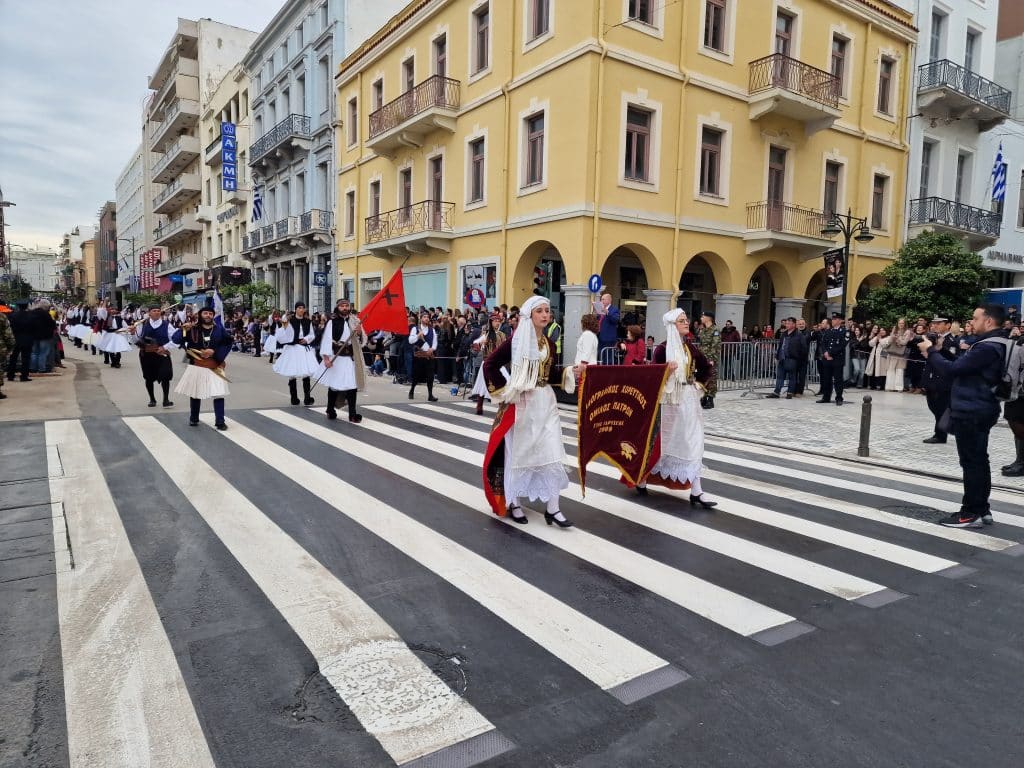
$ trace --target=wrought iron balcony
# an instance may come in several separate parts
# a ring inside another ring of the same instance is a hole
[[[311,125],[310,117],[297,114],[290,114],[262,136],[252,145],[249,151],[249,162],[251,166],[266,160],[272,151],[282,149],[286,146],[308,150],[310,145]]]
[[[410,252],[421,253],[430,248],[450,252],[450,240],[454,238],[453,220],[454,202],[428,200],[365,218],[365,242],[371,250],[388,252],[394,254]]]
[[[182,135],[166,149],[164,154],[153,167],[153,182],[166,184],[172,180],[193,162],[199,153],[199,139],[193,136]]]
[[[939,60],[920,66],[918,70],[918,104],[921,111],[929,115],[974,119],[978,120],[984,130],[999,124],[1009,117],[1011,101],[1011,91],[954,62],[947,60]]]
[[[972,249],[978,249],[993,244],[999,237],[1002,220],[1001,214],[952,200],[936,197],[911,199],[909,225],[911,229],[929,229],[964,236]]]
[[[750,119],[756,120],[767,114],[779,114],[805,123],[805,130],[809,133],[829,127],[840,116],[839,101],[841,82],[837,76],[782,54],[773,54],[749,63],[749,89]]]
[[[310,233],[316,231],[330,231],[333,224],[333,215],[331,212],[319,209],[315,209],[303,213],[300,217],[298,233],[303,234]]]
[[[775,201],[760,201],[747,204],[746,231],[743,238],[746,244],[746,253],[751,254],[777,246],[793,248],[810,253],[817,252],[832,245],[832,240],[820,233],[828,218],[824,211]]]
[[[425,136],[435,130],[442,129],[454,132],[456,118],[460,104],[461,82],[435,74],[370,114],[368,147],[379,154],[387,154],[402,146],[421,147]]]

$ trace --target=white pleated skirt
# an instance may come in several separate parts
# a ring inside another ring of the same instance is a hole
[[[278,346],[276,338],[273,334],[269,334],[263,344],[263,351],[272,354],[276,353],[278,350]]]
[[[317,375],[320,366],[316,359],[315,354],[312,348],[299,345],[286,345],[277,361],[273,364],[273,370],[280,375],[289,378],[302,378]]]
[[[526,391],[516,402],[515,424],[505,437],[506,460],[504,478],[505,496],[509,503],[516,503],[519,498],[546,501],[557,496],[570,485],[564,463],[565,453],[557,404],[553,389],[548,385]]]
[[[683,387],[678,404],[663,403],[661,407],[661,422],[660,426],[661,456],[650,473],[682,483],[692,482],[701,476],[704,447],[703,411],[700,405],[700,392],[697,387],[690,385]]]
[[[321,364],[314,376],[314,380],[319,380],[320,384],[332,390],[345,391],[357,388],[354,362],[351,358],[343,357],[336,357],[330,369]]]
[[[104,333],[100,344],[98,348],[105,352],[112,354],[123,353],[131,350],[131,345],[126,338],[125,334],[117,333]]]
[[[221,398],[230,394],[228,382],[209,369],[190,364],[186,366],[185,370],[174,391],[178,394],[201,400],[213,398]]]
[[[472,396],[481,396],[485,398],[489,401],[492,399],[489,392],[484,378],[482,365],[476,377],[471,393]]]

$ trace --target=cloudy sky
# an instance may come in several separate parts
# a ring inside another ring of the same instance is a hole
[[[0,186],[5,200],[17,204],[5,212],[8,241],[20,245],[58,248],[62,234],[77,225],[95,223],[97,212],[105,201],[114,199],[116,181],[141,139],[141,107],[147,92],[147,79],[169,43],[178,18],[208,18],[260,32],[285,0],[0,0]]]

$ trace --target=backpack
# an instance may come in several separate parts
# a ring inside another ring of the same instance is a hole
[[[977,343],[995,343],[1003,347],[1003,357],[1004,363],[1000,381],[992,387],[992,391],[998,400],[1005,402],[1013,402],[1024,396],[1024,345],[1018,344],[1016,339],[995,337],[984,339]]]

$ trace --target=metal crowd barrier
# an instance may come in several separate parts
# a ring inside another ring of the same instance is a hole
[[[749,392],[764,388],[774,389],[778,365],[777,356],[780,339],[734,342],[722,342],[721,347],[717,386],[719,391],[730,391],[745,390]],[[816,362],[814,358],[816,343],[811,341],[805,375],[805,383],[818,385],[819,377]]]

